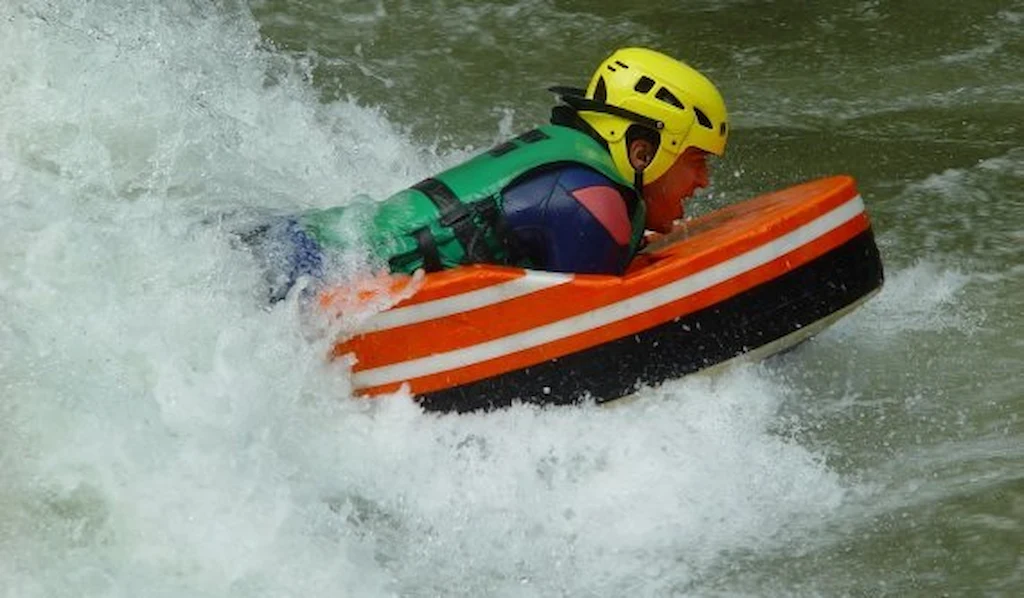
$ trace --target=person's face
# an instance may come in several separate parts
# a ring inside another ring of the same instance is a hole
[[[693,194],[697,189],[706,187],[708,183],[707,153],[695,147],[688,147],[667,172],[654,182],[644,186],[643,193],[646,209],[646,228],[661,233],[667,233],[671,231],[674,222],[684,215],[683,202]]]

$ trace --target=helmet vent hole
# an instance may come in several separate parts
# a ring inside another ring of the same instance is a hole
[[[720,136],[724,137],[726,135],[727,131],[727,126],[725,122],[721,122],[719,129],[719,132]]]
[[[604,103],[607,99],[607,91],[605,82],[603,77],[600,77],[595,87],[593,98],[596,101]]]
[[[698,123],[702,126],[708,129],[714,130],[714,128],[711,121],[705,113],[698,108],[694,107],[694,111],[696,115]]]
[[[629,67],[628,65],[619,60],[616,60],[615,63],[619,66],[625,69],[628,69]]]
[[[661,87],[656,94],[657,99],[681,109],[685,108],[682,102],[666,88]]]
[[[643,93],[647,93],[654,85],[654,80],[648,77],[642,76],[637,82],[634,88],[637,92]]]

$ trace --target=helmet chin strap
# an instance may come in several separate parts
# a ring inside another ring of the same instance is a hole
[[[643,172],[653,161],[654,155],[645,155],[644,158],[645,163],[643,168],[634,168],[634,187],[636,191],[642,195],[643,193]]]

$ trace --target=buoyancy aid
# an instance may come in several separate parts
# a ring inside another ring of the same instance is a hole
[[[366,236],[372,251],[385,260],[393,273],[411,273],[420,267],[429,272],[471,263],[492,263],[530,267],[529,259],[516,250],[515,241],[504,229],[502,192],[513,183],[541,170],[571,163],[581,164],[602,174],[621,190],[630,214],[632,227],[631,252],[636,250],[644,233],[645,205],[630,183],[619,174],[607,150],[587,134],[565,126],[546,125],[523,134],[448,170],[399,192],[374,206],[368,218]],[[324,247],[344,245],[344,235],[339,225],[348,210],[343,207],[307,214],[300,218],[301,225]]]

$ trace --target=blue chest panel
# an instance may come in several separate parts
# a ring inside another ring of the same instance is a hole
[[[540,173],[509,187],[504,194],[504,214],[509,232],[517,238],[522,250],[539,269],[562,272],[620,274],[624,271],[630,257],[628,243],[623,245],[615,241],[610,231],[574,196],[573,192],[593,187],[607,187],[619,193],[616,186],[608,179],[595,171],[574,164]]]

